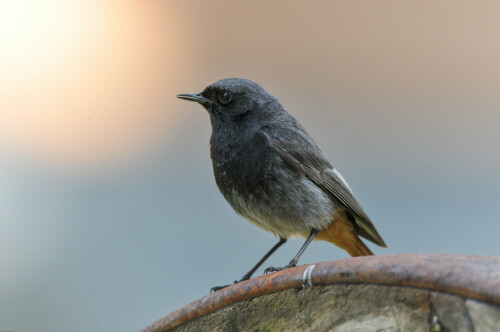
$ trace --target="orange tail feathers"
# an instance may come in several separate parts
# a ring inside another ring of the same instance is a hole
[[[358,236],[351,222],[347,220],[343,213],[337,213],[334,217],[332,223],[318,234],[315,239],[328,241],[345,250],[353,257],[360,256],[374,255],[371,251],[362,241]]]
[[[363,241],[356,236],[355,242],[355,248],[356,250],[349,249],[345,249],[352,257],[361,256],[365,256],[374,255],[369,248],[365,245]]]

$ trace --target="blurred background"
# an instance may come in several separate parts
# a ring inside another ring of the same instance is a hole
[[[371,245],[376,254],[428,252],[499,255],[500,213],[500,3],[496,1],[409,1],[246,1],[73,1],[3,0],[0,4],[0,328],[16,331],[135,331],[177,308],[208,293],[212,286],[228,283],[246,273],[278,239],[237,216],[219,193],[213,178],[208,145],[211,130],[207,113],[198,105],[176,99],[175,94],[198,92],[219,78],[244,77],[264,85],[306,127],[338,170],[343,174],[389,246],[386,250]],[[316,242],[304,254],[301,264],[348,257],[346,253],[329,243]],[[287,242],[264,266],[286,264],[304,242],[298,239]]]

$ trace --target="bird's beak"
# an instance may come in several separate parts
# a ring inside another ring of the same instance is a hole
[[[177,97],[185,100],[197,102],[203,105],[213,104],[213,101],[209,99],[202,96],[201,93],[197,93],[195,94],[178,94]]]

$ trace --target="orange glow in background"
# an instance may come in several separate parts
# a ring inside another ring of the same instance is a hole
[[[157,16],[157,10],[140,2],[74,1],[21,1],[0,1],[0,148],[51,162],[66,164],[84,164],[100,162],[128,154],[139,148],[161,130],[165,131],[176,122],[175,114],[166,112],[165,90],[170,88],[168,78],[180,70],[179,66],[172,66],[184,55],[178,43],[174,53],[172,45],[176,36],[172,33],[174,24],[165,12]]]

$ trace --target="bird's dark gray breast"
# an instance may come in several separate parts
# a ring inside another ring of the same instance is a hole
[[[233,201],[235,198],[245,200],[245,199],[258,197],[265,200],[269,193],[269,185],[275,178],[272,165],[274,156],[264,134],[257,132],[247,139],[234,140],[225,146],[219,146],[216,142],[212,142],[211,151],[214,173],[217,185],[224,196],[234,206]]]

